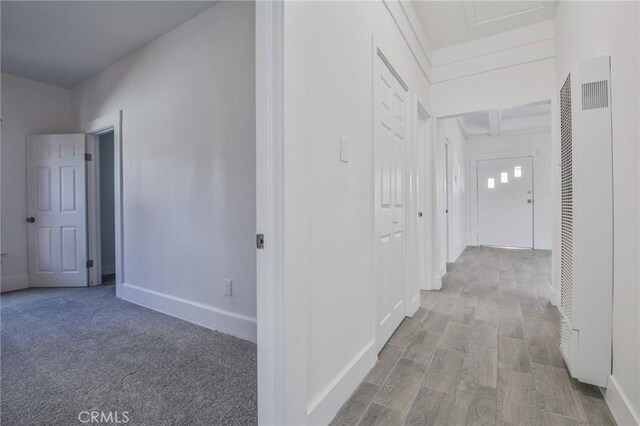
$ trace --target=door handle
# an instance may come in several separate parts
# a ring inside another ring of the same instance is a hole
[[[29,223],[33,223],[35,222],[35,218],[33,217],[29,217],[25,220]]]
[[[393,223],[394,224],[398,224],[398,221],[394,220]]]
[[[527,201],[528,203],[532,203],[532,199],[528,199]]]
[[[423,217],[423,212],[418,212],[418,217]]]

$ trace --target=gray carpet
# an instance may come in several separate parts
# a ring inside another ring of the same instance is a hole
[[[114,286],[71,289],[33,289],[1,295],[1,425],[69,425],[82,424],[78,418],[80,411],[118,412],[122,421],[122,412],[127,411],[128,425],[246,425],[257,423],[256,364],[256,344],[204,328],[115,298]]]

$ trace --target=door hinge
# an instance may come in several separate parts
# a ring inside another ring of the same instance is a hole
[[[265,241],[264,234],[257,234],[256,237],[256,245],[257,249],[264,249],[264,245]]]
[[[93,262],[94,264],[93,260],[87,260],[86,263],[86,268],[92,268],[93,266]]]
[[[85,153],[85,161],[91,161],[92,159],[92,154],[88,153]]]

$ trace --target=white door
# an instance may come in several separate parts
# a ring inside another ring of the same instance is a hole
[[[42,287],[87,286],[87,273],[86,262],[87,258],[85,180],[85,134],[68,134],[66,135],[33,135],[28,138],[27,172],[28,218],[29,280],[31,286]]]
[[[533,162],[531,157],[518,157],[487,160],[481,160],[477,161],[478,187],[478,245],[529,248],[533,248],[533,189],[532,172]]]
[[[404,298],[405,292],[405,175],[406,169],[405,154],[406,140],[405,136],[406,92],[399,82],[379,56],[376,56],[376,67],[374,91],[374,177],[376,232],[376,249],[378,256],[376,276],[377,284],[377,334],[376,338],[378,349],[381,349],[406,315]]]

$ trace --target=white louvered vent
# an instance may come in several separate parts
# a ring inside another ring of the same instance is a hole
[[[603,80],[601,81],[591,82],[582,84],[582,109],[585,110],[608,107],[608,81]]]
[[[560,92],[561,134],[561,308],[564,319],[571,328],[573,322],[573,242],[573,162],[572,129],[571,84],[571,74],[566,80]]]
[[[560,90],[560,198],[559,273],[561,329],[560,334],[560,350],[572,377],[580,381],[603,387],[607,386],[611,368],[613,264],[613,220],[611,102],[611,89],[610,58],[606,56],[579,61],[571,70]]]
[[[573,359],[574,361],[573,333],[570,326],[568,325],[566,321],[562,320],[561,322],[560,347],[563,357],[570,372],[573,372],[574,366]]]

